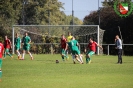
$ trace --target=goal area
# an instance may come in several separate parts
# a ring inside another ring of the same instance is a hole
[[[60,53],[60,39],[62,34],[64,34],[67,39],[68,33],[69,32],[71,32],[72,36],[75,36],[78,41],[80,45],[81,54],[83,51],[84,53],[84,48],[85,48],[89,41],[89,39],[90,37],[94,39],[94,41],[96,41],[99,45],[100,43],[99,36],[100,34],[99,25],[13,25],[12,32],[12,42],[13,46],[12,51],[13,55],[15,53],[14,44],[14,42],[15,34],[18,33],[20,38],[22,38],[23,37],[25,32],[27,32],[31,39],[31,52],[36,53]],[[99,48],[97,48],[97,52],[95,53],[99,54]]]

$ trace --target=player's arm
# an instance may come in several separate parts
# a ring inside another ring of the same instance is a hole
[[[20,37],[20,49],[22,45],[21,42],[22,42]]]
[[[12,44],[10,40],[8,40],[11,48],[12,48]]]
[[[65,39],[66,46],[65,51],[69,48],[68,47],[67,39]]]
[[[29,45],[31,42],[31,38],[29,36],[29,43],[28,41]]]
[[[24,45],[24,38],[23,36],[21,43],[21,45]]]
[[[103,50],[102,46],[98,44],[95,42],[95,43],[97,46],[98,47],[102,49]]]
[[[79,47],[77,48],[80,48],[80,45],[77,41],[77,44],[75,44]]]
[[[84,50],[85,53],[89,50],[88,45],[89,45],[88,43]]]
[[[68,45],[66,41],[66,45],[65,52],[68,48]]]

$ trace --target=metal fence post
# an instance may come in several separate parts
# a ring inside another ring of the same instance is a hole
[[[12,29],[12,54],[14,54],[14,26]]]
[[[97,36],[97,42],[99,45],[99,26],[98,24]],[[97,49],[97,53],[99,56],[99,46]]]
[[[109,43],[108,45],[108,56],[109,54]]]

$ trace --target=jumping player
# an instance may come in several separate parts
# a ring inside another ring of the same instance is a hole
[[[30,48],[31,38],[29,37],[27,32],[26,32],[24,37],[22,39],[23,51],[22,57],[21,60],[24,60],[25,52],[26,51],[27,51],[31,58],[32,61],[33,59],[33,57],[29,50],[30,50]]]
[[[64,60],[65,62],[64,57],[68,60],[68,57],[66,53],[67,47],[68,49],[67,41],[64,35],[62,35],[61,38],[61,55],[63,62]]]
[[[96,49],[96,47],[101,47],[99,48],[103,49],[102,46],[99,45],[94,41],[93,40],[91,37],[89,40],[89,43],[87,47],[88,51],[85,49],[86,55],[86,64],[89,63],[90,65],[91,61],[91,57],[94,53],[95,55]],[[86,53],[86,51],[87,51],[87,52]]]
[[[0,41],[0,81],[1,83],[2,73],[2,68],[1,70],[2,66],[2,59],[4,52],[4,47],[1,40]]]
[[[16,33],[16,36],[14,40],[15,49],[18,56],[18,59],[22,58],[21,57],[21,55],[19,51],[21,47],[21,40],[18,33]]]
[[[7,53],[12,59],[13,57],[10,53],[9,51],[11,47],[12,49],[12,45],[10,39],[7,38],[9,37],[5,36],[4,45],[5,50],[4,53],[4,59],[5,59]]]

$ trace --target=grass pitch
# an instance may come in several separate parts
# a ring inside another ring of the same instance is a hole
[[[72,63],[71,55],[69,61],[67,61],[63,62],[60,56],[61,55],[47,55],[43,54],[45,55],[33,55],[35,59],[31,61],[28,55],[26,55],[25,60],[16,60],[17,56],[15,55],[14,54],[14,58],[12,61],[7,55],[7,57],[3,62],[2,70],[3,72],[2,78],[2,82],[0,82],[0,88],[132,88],[133,86],[133,57],[123,56],[123,64],[116,64],[117,60],[117,56],[92,56],[92,63],[90,64],[79,64],[78,61],[76,65]],[[59,64],[55,64],[55,60],[59,60]],[[85,59],[84,57],[84,61],[85,63]]]

